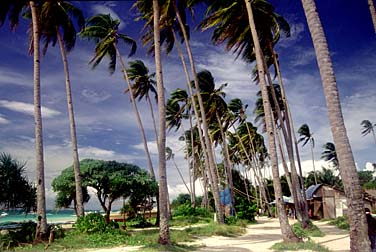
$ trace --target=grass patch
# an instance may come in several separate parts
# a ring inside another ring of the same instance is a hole
[[[278,251],[291,251],[306,250],[324,252],[329,252],[331,251],[327,248],[322,246],[322,245],[315,243],[311,241],[306,241],[308,242],[292,243],[284,243],[282,242],[274,244],[271,248],[272,249]]]
[[[213,223],[213,218],[211,217],[193,216],[174,216],[172,220],[170,222],[170,226],[177,226],[181,227],[188,226],[196,224],[204,224]]]
[[[298,222],[296,223],[295,223],[291,226],[294,233],[300,238],[305,239],[303,238],[316,237],[321,237],[325,236],[325,233],[324,233],[315,225],[311,222],[310,221],[309,225],[307,229],[304,229],[302,228],[300,223]]]
[[[170,232],[172,245],[166,250],[166,246],[160,246],[157,242],[159,234],[159,230],[155,229],[149,230],[133,230],[129,231],[113,230],[102,233],[98,233],[88,234],[80,232],[76,230],[67,231],[65,237],[60,239],[56,239],[54,243],[46,250],[44,250],[45,244],[31,245],[15,248],[16,251],[77,251],[86,248],[99,248],[106,247],[129,246],[144,246],[140,251],[169,251],[173,252],[186,251],[192,251],[196,249],[196,246],[179,245],[179,243],[193,241],[199,237],[217,235],[234,237],[245,232],[244,228],[228,225],[208,224],[208,225],[197,227],[190,227],[183,230],[171,230]]]
[[[350,228],[350,226],[348,220],[346,216],[340,216],[335,219],[328,222],[328,224],[334,225],[339,228],[342,229],[349,230]]]

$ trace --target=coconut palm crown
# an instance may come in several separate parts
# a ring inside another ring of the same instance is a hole
[[[120,39],[125,43],[131,46],[131,50],[129,54],[129,57],[133,55],[136,51],[137,47],[136,43],[133,39],[126,35],[119,33],[119,26],[120,22],[118,19],[114,19],[109,15],[100,14],[89,18],[86,22],[86,28],[78,34],[82,37],[96,41],[95,56],[91,59],[90,63],[94,69],[99,64],[105,56],[109,56],[109,70],[111,74],[114,73],[116,66],[116,54],[115,43],[116,45]]]

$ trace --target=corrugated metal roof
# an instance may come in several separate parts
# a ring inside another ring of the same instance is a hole
[[[322,184],[318,184],[316,185],[312,185],[308,188],[306,190],[306,199],[309,200],[313,199],[313,196],[316,191],[322,186]]]

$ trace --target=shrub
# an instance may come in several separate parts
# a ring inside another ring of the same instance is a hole
[[[325,234],[315,225],[311,222],[310,222],[308,227],[307,229],[303,229],[300,222],[299,222],[292,224],[292,229],[296,236],[300,238],[301,239],[306,239],[310,240],[310,237],[323,237]]]
[[[12,247],[16,246],[20,243],[24,243],[31,242],[34,240],[36,228],[36,223],[32,221],[28,221],[30,222],[23,222],[18,230],[3,232],[0,235],[0,251],[4,248],[8,249]]]
[[[79,218],[74,226],[76,227],[79,232],[89,233],[89,234],[93,233],[104,232],[112,227],[110,227],[110,226],[102,215],[98,213],[91,213]]]
[[[334,225],[341,229],[349,230],[350,228],[350,226],[348,222],[347,216],[341,216],[329,222],[329,224]]]
[[[128,221],[132,222],[131,227],[138,228],[144,228],[153,226],[153,224],[147,221],[142,215],[138,215],[137,217],[133,218],[132,218]]]
[[[257,210],[257,205],[255,204],[250,203],[246,200],[242,198],[238,198],[237,204],[236,204],[235,208],[237,213],[237,217],[240,219],[251,221],[254,221]]]

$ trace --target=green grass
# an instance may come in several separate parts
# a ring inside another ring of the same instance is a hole
[[[311,222],[310,223],[307,229],[304,229],[302,228],[300,223],[299,222],[292,224],[292,229],[295,234],[300,238],[318,237],[322,237],[326,235],[315,225]]]
[[[119,246],[145,246],[140,250],[145,251],[193,251],[198,247],[183,245],[179,245],[179,243],[193,241],[199,237],[217,235],[228,236],[233,237],[244,233],[244,229],[240,227],[229,225],[208,224],[208,225],[197,227],[190,227],[184,230],[171,230],[170,232],[172,245],[168,246],[168,250],[163,246],[158,245],[157,242],[159,234],[159,230],[154,229],[150,230],[133,230],[127,231],[114,230],[110,232],[93,234],[87,234],[78,232],[74,230],[68,231],[67,230],[65,238],[57,239],[46,251],[77,251],[86,248],[114,247]],[[44,251],[44,244],[37,244],[39,245],[20,247],[16,248],[16,251]]]
[[[328,222],[328,224],[332,225],[336,225],[335,226],[341,229],[349,230],[350,228],[347,217],[343,216],[340,216],[335,219]]]
[[[196,224],[204,224],[213,223],[213,218],[211,217],[192,216],[174,216],[172,220],[170,222],[170,226],[180,226],[178,227],[184,226],[188,226]]]
[[[292,243],[282,243],[284,242],[274,244],[271,248],[272,249],[276,251],[293,251],[306,250],[324,252],[330,252],[330,250],[329,249],[324,247],[319,244],[315,243],[311,241],[306,241],[308,242]]]

